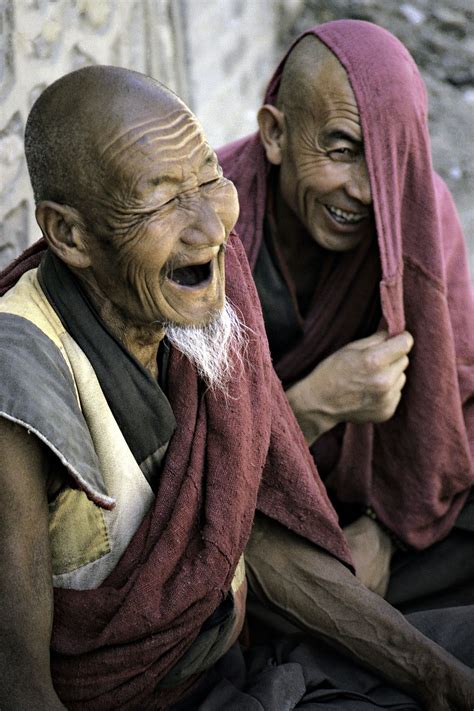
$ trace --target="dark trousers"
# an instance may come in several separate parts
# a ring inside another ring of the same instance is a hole
[[[458,518],[456,525],[445,539],[423,551],[396,552],[392,560],[391,576],[386,598],[390,603],[405,613],[420,610],[425,610],[474,604],[474,501],[471,497]]]

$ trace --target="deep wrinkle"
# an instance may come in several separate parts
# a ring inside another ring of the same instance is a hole
[[[160,166],[163,172],[159,175],[144,179],[142,169],[138,165],[135,176],[128,172],[120,190],[110,195],[110,200],[102,200],[102,206],[108,210],[110,223],[113,229],[123,234],[125,227],[132,227],[139,217],[151,217],[179,195],[185,194],[187,183],[194,188],[222,177],[222,173],[214,155],[207,142],[203,146],[200,142],[199,129],[188,135],[187,142],[182,144],[182,154],[177,159],[175,154],[170,158],[163,154],[160,143]],[[200,150],[204,155],[198,176],[189,175],[187,179],[183,181],[183,166],[184,160],[191,164]],[[113,161],[112,156],[109,157],[109,170],[118,171],[122,168],[121,164],[126,162],[127,154],[119,151],[123,159],[116,165]],[[197,123],[190,128],[197,129]],[[151,143],[146,150],[152,149]],[[122,204],[127,209],[122,209]],[[146,187],[142,188],[144,182]],[[187,129],[189,134],[189,125]],[[130,134],[129,130],[126,135]]]
[[[139,360],[144,359],[148,368],[165,332],[154,324],[170,323],[205,325],[223,308],[225,283],[223,246],[236,220],[238,212],[235,188],[223,175],[215,156],[193,114],[181,106],[177,100],[178,107],[161,116],[152,105],[144,109],[140,121],[125,115],[121,126],[112,125],[106,137],[105,146],[99,151],[108,185],[107,192],[98,196],[108,233],[105,239],[91,240],[91,248],[94,253],[93,265],[88,274],[82,274],[101,314],[107,316],[112,328]],[[192,270],[180,280],[169,279],[170,271],[183,268]],[[194,270],[192,265],[208,265]],[[143,120],[148,110],[151,115]],[[134,324],[128,329],[127,322]]]
[[[123,143],[122,147],[119,151],[124,151],[140,139],[140,130],[143,137],[150,129],[155,131],[164,130],[170,130],[173,125],[177,125],[182,121],[183,117],[180,110],[174,110],[160,117],[155,114],[148,119],[136,123],[124,129],[111,139],[99,153],[99,155],[103,160],[107,161],[106,154],[113,148],[116,143]],[[169,121],[170,116],[176,117]],[[128,136],[130,140],[125,142]],[[155,129],[151,128],[155,125]]]
[[[322,80],[312,91],[315,99],[311,103],[311,111],[301,112],[297,118],[294,112],[283,118],[283,134],[281,143],[280,192],[289,211],[285,217],[286,209],[279,211],[287,226],[294,222],[292,229],[281,228],[280,234],[295,234],[295,230],[308,232],[320,246],[341,251],[353,248],[367,233],[364,220],[370,213],[371,196],[365,164],[362,135],[356,102],[347,79],[333,63],[322,72],[333,73],[337,76],[336,87],[330,93]],[[345,219],[341,216],[336,216],[331,210],[338,210],[351,215],[360,216],[360,220]],[[301,249],[301,240],[292,240],[284,250]],[[312,251],[309,242],[305,250]]]

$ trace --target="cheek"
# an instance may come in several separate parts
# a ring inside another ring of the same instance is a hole
[[[234,185],[228,180],[227,185],[221,187],[208,197],[212,208],[224,226],[226,233],[230,233],[237,221],[240,210],[237,191]]]
[[[344,186],[347,182],[350,176],[350,166],[342,162],[329,161],[323,163],[313,177],[313,183],[321,193],[327,193],[338,189]]]
[[[300,204],[309,203],[313,200],[321,200],[328,196],[341,187],[343,180],[341,180],[337,170],[329,169],[325,166],[321,166],[321,169],[307,171],[299,175],[296,186],[297,198]]]
[[[110,265],[109,272],[112,289],[112,293],[122,294],[120,298],[133,301],[146,302],[150,301],[151,293],[156,291],[160,284],[160,277],[162,268],[168,257],[168,249],[162,250],[167,241],[160,240],[159,234],[154,234],[150,229],[138,233],[124,245],[118,258]]]
[[[129,259],[124,266],[125,267],[122,271],[126,285],[135,289],[139,288],[140,284],[145,281],[148,270],[145,263],[137,259]]]
[[[174,207],[172,212],[155,217],[147,224],[146,228],[137,233],[125,257],[127,269],[131,272],[133,270],[142,272],[155,270],[160,271],[169,259],[181,232],[183,220],[178,218],[180,211]]]
[[[240,208],[236,189],[233,188],[232,194],[226,199],[222,213],[222,220],[226,231],[230,233],[233,228],[238,220]]]
[[[300,157],[298,161],[294,160],[294,156],[290,156],[282,163],[280,171],[281,178],[280,179],[282,192],[286,198],[294,204],[300,201],[304,193],[313,183],[315,179],[315,163],[314,156],[310,159]]]
[[[136,307],[138,306],[136,313],[139,317],[148,314],[154,315],[162,302],[161,279],[160,269],[149,261],[144,262],[136,260],[132,260],[128,265],[125,275],[125,282],[124,286],[131,304],[135,303]]]
[[[125,298],[132,301],[136,300],[137,295],[143,290],[147,280],[147,271],[143,262],[131,255],[127,258],[122,259],[120,264],[115,274],[115,289],[117,294],[125,295]]]

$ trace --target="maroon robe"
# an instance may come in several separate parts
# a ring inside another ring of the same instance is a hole
[[[271,364],[259,303],[241,242],[232,236],[226,255],[226,292],[249,329],[248,356],[241,371],[232,380],[228,399],[203,388],[191,364],[172,348],[168,369],[168,396],[178,425],[171,440],[154,505],[144,520],[116,568],[98,589],[82,591],[55,589],[51,661],[54,686],[63,702],[71,709],[161,708],[180,697],[186,688],[159,691],[157,684],[191,645],[202,625],[228,593],[238,561],[249,537],[256,507],[348,564],[351,557],[334,513]],[[0,277],[0,289],[11,286],[21,272],[36,265],[45,245],[39,242]]]
[[[426,92],[415,63],[403,45],[387,31],[364,21],[340,20],[308,30],[301,37],[312,34],[320,38],[337,57],[346,70],[358,104],[374,207],[380,273],[379,288],[373,297],[376,265],[365,245],[344,257],[330,279],[315,285],[316,293],[304,324],[304,336],[274,364],[285,387],[309,372],[324,358],[355,338],[372,306],[367,300],[376,298],[390,336],[407,329],[415,337],[401,402],[394,416],[386,424],[347,425],[328,482],[340,502],[372,506],[381,521],[409,545],[422,549],[448,535],[474,481],[474,321],[473,294],[468,270],[464,240],[451,195],[440,177],[432,169],[428,129]],[[270,169],[257,134],[224,146],[218,153],[224,172],[237,186],[241,208],[237,229],[253,268],[262,242]],[[290,49],[271,79],[264,102],[275,104],[282,71]],[[320,444],[334,447],[334,437],[329,434]]]

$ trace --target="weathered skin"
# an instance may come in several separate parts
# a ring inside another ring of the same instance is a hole
[[[223,245],[237,217],[237,202],[232,184],[223,177],[215,155],[206,142],[194,117],[179,105],[157,119],[156,111],[143,111],[143,119],[131,121],[101,137],[104,148],[98,147],[99,158],[107,167],[108,191],[101,201],[101,209],[114,240],[98,240],[91,234],[76,228],[80,221],[74,209],[48,201],[37,205],[38,222],[53,251],[74,270],[98,305],[103,319],[146,366],[156,367],[156,353],[164,332],[162,324],[167,321],[183,324],[201,324],[209,320],[223,306],[225,287]],[[207,283],[193,287],[181,285],[167,277],[174,268],[211,262],[211,277]],[[70,231],[70,240],[66,243],[61,227],[64,223]]]
[[[296,100],[290,115],[268,103],[260,109],[258,119],[262,138],[270,163],[280,166],[278,190],[280,199],[276,200],[277,222],[282,234],[282,244],[288,256],[296,257],[296,242],[303,243],[302,226],[306,229],[317,244],[333,251],[344,251],[354,248],[362,239],[369,239],[373,236],[372,213],[372,197],[364,154],[359,114],[355,98],[344,70],[335,57],[329,53],[318,73],[318,82],[311,85],[309,98]],[[352,214],[357,223],[340,225],[329,212],[327,206],[338,208]],[[308,247],[305,251],[308,255],[313,254]]]
[[[474,673],[433,642],[430,660],[422,651],[423,637],[415,628],[410,626],[398,611],[389,605],[379,596],[370,592],[346,570],[339,570],[335,560],[272,520],[257,513],[256,521],[247,552],[248,579],[261,600],[299,627],[331,641],[332,646],[340,649],[363,665],[369,667],[418,700],[426,711],[470,711],[474,698]],[[392,634],[398,628],[402,635]]]

